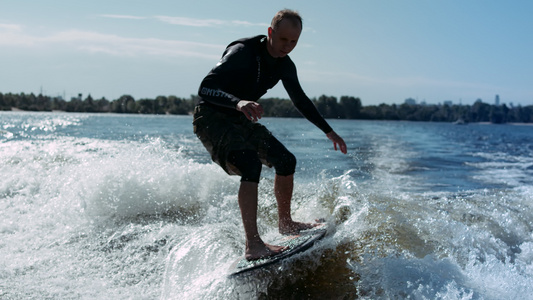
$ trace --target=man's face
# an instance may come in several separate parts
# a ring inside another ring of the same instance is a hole
[[[302,30],[300,25],[294,26],[289,20],[284,20],[279,23],[278,29],[275,30],[270,27],[268,29],[268,39],[267,48],[270,55],[275,58],[284,57],[290,53],[295,47],[297,43]]]

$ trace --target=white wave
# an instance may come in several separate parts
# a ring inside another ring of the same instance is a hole
[[[395,298],[399,295],[420,299],[531,299],[532,292],[531,279],[532,262],[531,257],[531,227],[528,220],[532,219],[530,189],[524,187],[514,190],[501,191],[493,190],[476,190],[458,194],[444,192],[419,194],[404,191],[392,194],[381,186],[389,183],[388,179],[380,183],[379,179],[372,185],[362,185],[352,197],[357,200],[364,214],[353,214],[339,227],[351,248],[348,265],[361,278],[355,283],[361,299],[384,299]]]

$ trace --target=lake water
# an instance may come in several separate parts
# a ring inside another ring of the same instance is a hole
[[[294,219],[309,221],[322,217],[330,223],[330,234],[310,251],[267,270],[234,279],[226,277],[230,264],[243,253],[244,237],[237,201],[239,178],[230,177],[210,161],[208,154],[192,132],[191,116],[149,116],[133,115],[0,112],[0,299],[404,299],[533,299],[533,126],[471,124],[462,126],[440,123],[386,122],[347,120],[329,120],[330,124],[348,142],[348,156],[335,151],[323,133],[305,120],[265,118],[261,120],[298,158],[293,207]],[[274,171],[264,167],[260,186],[258,227],[265,239],[277,238],[277,214],[273,190]]]

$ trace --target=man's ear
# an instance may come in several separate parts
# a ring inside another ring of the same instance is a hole
[[[271,38],[273,30],[272,27],[269,27],[268,30],[268,34],[269,40]]]

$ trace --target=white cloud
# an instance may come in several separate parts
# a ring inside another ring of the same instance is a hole
[[[23,29],[22,25],[14,24],[0,24],[0,45],[7,45],[28,46],[33,43],[32,39],[22,33]]]
[[[15,31],[20,31],[22,30],[22,26],[17,24],[1,24],[0,22],[0,30]]]
[[[198,57],[218,60],[220,49],[224,49],[222,45],[217,45],[175,40],[166,40],[154,38],[130,38],[114,35],[83,31],[73,30],[69,30],[58,34],[47,39],[48,42],[56,42],[69,43],[79,49],[95,53],[104,53],[125,56],[150,55],[179,56]]]
[[[214,19],[197,19],[181,17],[159,16],[154,17],[162,22],[174,25],[178,25],[196,27],[210,27],[224,25],[225,21]]]
[[[104,15],[100,15],[100,17],[108,18],[123,19],[128,19],[139,20],[146,19],[146,17],[137,16],[123,15],[105,14]]]
[[[237,20],[230,21],[215,19],[198,19],[181,17],[159,16],[154,17],[163,22],[168,23],[173,25],[177,25],[197,27],[212,27],[232,25],[237,26],[269,26],[268,24],[260,23],[252,23],[247,21],[243,21]]]
[[[488,84],[451,80],[444,80],[425,77],[408,76],[402,77],[390,77],[384,76],[380,77],[376,77],[347,72],[339,72],[310,69],[302,72],[302,77],[309,81],[315,81],[331,83],[337,82],[357,84],[359,85],[381,87],[385,86],[389,87],[402,88],[420,87],[421,86],[427,87],[456,89],[458,88],[481,89],[492,87]],[[314,65],[307,62],[303,64],[314,67]]]
[[[234,25],[245,26],[255,26],[264,27],[268,27],[271,25],[267,23],[252,23],[247,21],[243,21],[235,20],[230,23]]]
[[[75,30],[68,30],[59,32],[45,36],[38,36],[27,34],[21,30],[21,26],[1,24],[0,29],[0,45],[4,46],[46,49],[48,46],[54,49],[73,50],[94,53],[102,53],[121,56],[139,56],[146,55],[180,57],[178,56],[204,58],[212,60],[217,60],[224,45],[219,45],[176,40],[168,40],[153,38],[132,38],[89,31]]]
[[[183,17],[165,16],[143,17],[139,16],[119,15],[100,15],[100,17],[120,19],[131,19],[140,20],[152,18],[165,23],[173,25],[185,26],[194,27],[210,27],[233,26],[255,26],[268,27],[270,24],[262,23],[254,23],[246,21],[239,20],[235,20],[227,21],[229,20],[211,19],[200,19]]]

